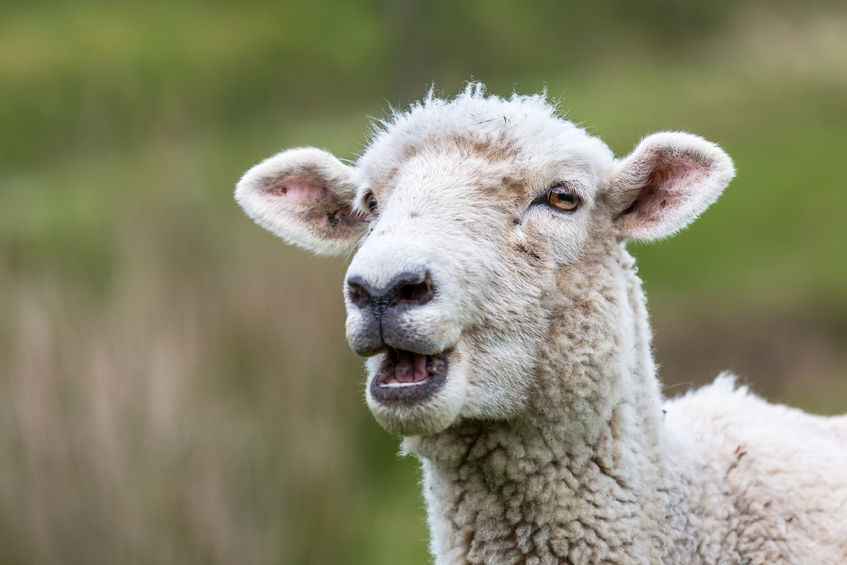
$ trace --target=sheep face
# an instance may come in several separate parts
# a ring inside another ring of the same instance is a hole
[[[731,163],[721,149],[689,134],[659,134],[646,139],[629,158],[617,162],[605,144],[562,118],[542,96],[516,97],[504,101],[472,89],[450,101],[429,98],[384,126],[354,167],[314,148],[285,151],[249,170],[237,187],[237,199],[252,218],[286,240],[322,254],[354,253],[344,283],[348,341],[353,350],[368,359],[367,403],[378,421],[388,430],[407,435],[431,434],[445,429],[461,419],[507,419],[519,415],[527,406],[540,349],[556,321],[550,314],[558,291],[557,274],[627,238],[654,239],[680,229],[714,199],[732,175]]]
[[[539,347],[551,322],[545,310],[545,294],[555,287],[556,271],[579,258],[589,233],[596,206],[597,168],[612,165],[609,151],[582,135],[573,146],[561,145],[559,154],[542,162],[538,154],[530,155],[505,130],[490,138],[478,138],[468,131],[433,137],[404,151],[409,156],[384,173],[378,145],[363,158],[360,170],[365,178],[360,209],[370,209],[369,231],[350,264],[346,283],[348,340],[355,351],[369,357],[367,399],[372,412],[386,428],[408,434],[435,432],[447,427],[459,418],[507,418],[520,413],[526,401]],[[387,296],[388,303],[381,308],[374,297]],[[362,293],[363,281],[371,292]]]

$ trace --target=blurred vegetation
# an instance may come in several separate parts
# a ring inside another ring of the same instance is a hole
[[[838,3],[710,2],[604,0],[519,4],[501,1],[433,2],[109,2],[103,1],[0,2],[0,381],[0,563],[127,563],[386,564],[426,562],[426,530],[415,461],[396,457],[397,442],[373,424],[362,401],[361,367],[344,345],[340,283],[344,264],[291,250],[248,222],[231,200],[232,185],[249,165],[283,147],[312,143],[353,159],[366,139],[369,117],[408,103],[433,83],[449,94],[469,79],[482,79],[496,92],[548,90],[571,116],[624,153],[644,134],[663,129],[690,129],[722,144],[736,160],[739,176],[725,196],[692,230],[659,245],[637,248],[657,327],[657,352],[669,395],[706,381],[726,367],[769,397],[830,414],[847,408],[847,263],[844,259],[847,226],[840,216],[847,203],[839,161],[847,149],[847,12]]]

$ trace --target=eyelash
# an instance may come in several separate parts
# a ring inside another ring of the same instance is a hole
[[[553,210],[559,213],[571,214],[577,211],[581,206],[583,202],[578,194],[564,182],[560,182],[552,185],[542,194],[537,197],[532,203],[532,205],[544,205]],[[553,199],[558,197],[558,201]]]

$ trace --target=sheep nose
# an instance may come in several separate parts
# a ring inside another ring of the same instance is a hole
[[[399,306],[421,306],[430,302],[433,298],[435,290],[430,273],[425,268],[413,271],[407,271],[394,276],[389,283],[381,287],[376,287],[368,282],[364,277],[356,274],[349,275],[346,282],[347,292],[350,302],[359,308],[372,310],[376,316],[381,317],[388,309]]]

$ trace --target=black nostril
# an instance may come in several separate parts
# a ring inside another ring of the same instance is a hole
[[[430,274],[427,272],[422,275],[413,275],[409,277],[401,276],[396,282],[392,290],[394,301],[399,304],[422,305],[431,301],[434,295],[434,290]]]
[[[357,275],[350,275],[347,280],[346,290],[349,301],[354,305],[360,308],[374,308],[377,313],[383,312],[388,308],[398,305],[411,305],[418,306],[426,304],[434,298],[435,290],[431,275],[428,271],[421,270],[417,272],[405,272],[396,276],[386,285],[378,290],[372,286],[363,278]]]
[[[358,277],[350,277],[347,281],[347,291],[349,299],[353,304],[359,307],[365,307],[370,301],[371,295],[367,289],[367,285]]]

